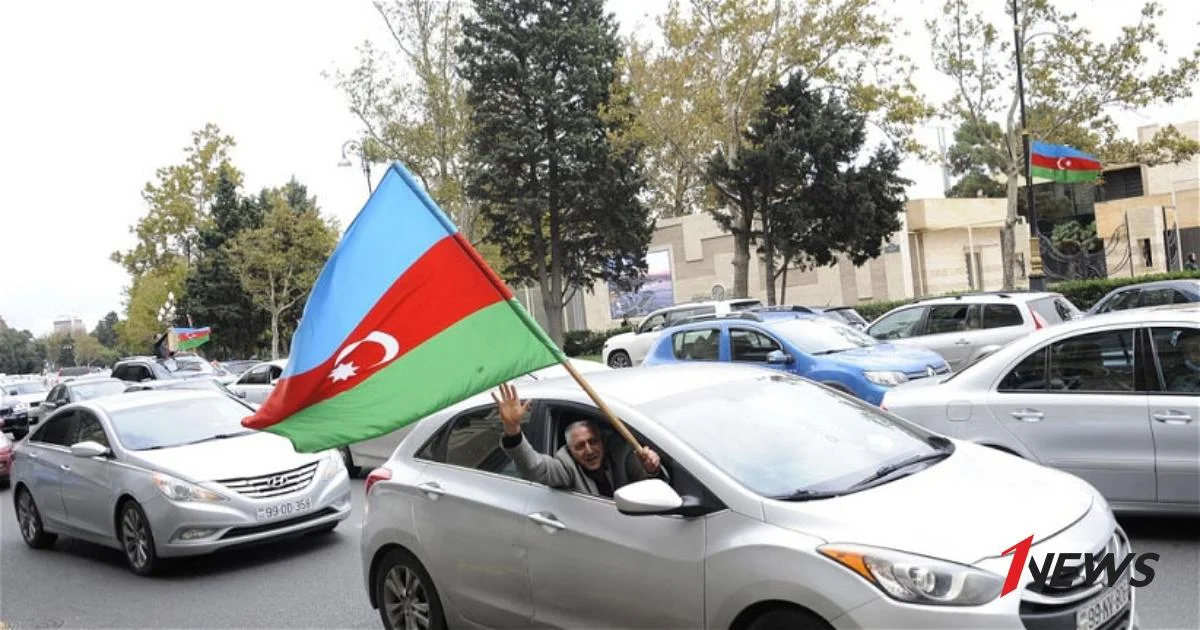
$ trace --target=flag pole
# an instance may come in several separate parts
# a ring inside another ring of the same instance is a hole
[[[630,444],[639,454],[643,448],[627,427],[605,403],[599,395],[573,366],[568,358],[563,355],[563,359],[560,363],[581,387],[604,414],[613,426]]]

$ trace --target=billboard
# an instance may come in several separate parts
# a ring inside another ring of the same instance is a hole
[[[614,284],[609,283],[609,297],[611,318],[616,320],[643,316],[655,310],[674,305],[674,293],[672,281],[670,252],[666,250],[648,252],[646,257],[647,267],[647,274],[639,279],[636,290],[631,292],[618,289]]]

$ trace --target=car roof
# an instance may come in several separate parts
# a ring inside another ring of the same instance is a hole
[[[1111,294],[1120,291],[1131,289],[1140,289],[1166,287],[1185,285],[1195,286],[1200,284],[1200,278],[1177,278],[1173,279],[1158,280],[1125,285],[1115,288],[1108,293]]]
[[[217,399],[228,399],[228,396],[216,391],[184,389],[150,389],[138,392],[134,395],[115,396],[92,399],[80,404],[94,407],[109,413],[154,406],[171,402],[194,400]]]
[[[81,378],[63,382],[61,385],[68,388],[79,386],[85,386],[94,385],[98,383],[125,383],[127,382],[120,379],[109,377],[95,377],[93,378]]]
[[[938,304],[967,302],[978,303],[1011,303],[1015,301],[1028,302],[1051,297],[1063,297],[1061,293],[1045,291],[1041,292],[1029,291],[1000,291],[996,292],[983,292],[958,295],[921,298],[914,300],[911,304]]]
[[[775,372],[759,367],[732,363],[695,362],[681,362],[636,367],[588,373],[585,378],[589,386],[603,399],[619,400],[636,408],[663,399],[699,392],[718,385],[726,385],[732,382],[760,379]],[[570,376],[520,384],[521,397],[540,398],[557,398],[566,390],[582,394],[582,389]],[[486,392],[479,397],[490,399]]]

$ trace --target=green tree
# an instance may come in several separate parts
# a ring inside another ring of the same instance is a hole
[[[183,310],[197,326],[212,327],[212,340],[205,349],[207,354],[220,358],[253,356],[258,351],[260,340],[270,324],[269,316],[243,287],[241,281],[231,270],[233,265],[226,245],[240,233],[261,227],[266,209],[261,203],[262,195],[255,199],[239,198],[235,182],[223,172],[219,177],[210,212],[211,221],[201,229],[198,242],[200,253],[196,263],[188,271],[182,303]]]
[[[26,374],[38,372],[42,369],[43,365],[38,355],[36,343],[32,334],[27,330],[17,330],[6,326],[0,327],[0,373],[9,374]]]
[[[935,66],[954,81],[956,93],[944,106],[944,114],[987,142],[986,150],[1005,180],[1008,211],[1001,235],[1004,289],[1013,289],[1015,252],[1014,229],[1018,215],[1018,188],[1024,165],[1022,133],[1028,133],[1031,139],[1064,144],[1097,154],[1104,161],[1130,161],[1154,164],[1183,161],[1200,150],[1200,145],[1169,128],[1142,145],[1118,139],[1112,113],[1121,109],[1135,109],[1191,96],[1200,66],[1200,46],[1189,56],[1178,58],[1170,67],[1152,67],[1148,51],[1166,49],[1156,23],[1164,13],[1155,2],[1144,3],[1138,23],[1125,26],[1112,41],[1103,42],[1077,23],[1077,15],[1061,13],[1049,0],[1025,0],[1018,9],[1016,30],[1011,25],[1012,7],[1005,2],[1006,23],[997,26],[969,8],[966,0],[945,0],[942,18],[926,24],[932,36]],[[1022,130],[1018,113],[1014,42],[1020,42],[1025,77],[1028,126]]]
[[[108,313],[105,317],[98,322],[92,334],[103,347],[108,348],[115,348],[119,341],[116,327],[120,319],[118,314],[114,311]]]
[[[179,323],[160,321],[159,312],[172,292],[177,296],[181,295],[188,271],[181,260],[176,260],[171,264],[163,267],[150,270],[134,279],[130,287],[126,288],[125,305],[126,317],[118,323],[117,330],[121,348],[125,354],[150,354],[153,349],[154,340],[168,327]]]
[[[84,335],[73,338],[73,358],[77,365],[91,366],[100,364],[103,360],[106,350],[95,337],[89,334]]]
[[[217,126],[211,123],[192,134],[192,145],[184,149],[186,157],[183,163],[160,168],[156,173],[156,182],[147,183],[141,195],[150,209],[129,231],[137,236],[137,242],[131,250],[111,254],[112,261],[122,264],[135,279],[150,270],[179,262],[186,266],[192,264],[199,252],[198,241],[200,232],[208,220],[208,211],[213,200],[221,172],[238,185],[243,177],[229,161],[229,152],[235,145],[233,138],[222,134]]]
[[[867,114],[868,122],[885,134],[901,152],[920,150],[912,135],[912,125],[928,116],[930,112],[911,81],[913,62],[893,45],[900,31],[897,20],[887,16],[871,0],[814,0],[798,3],[775,0],[691,0],[686,13],[678,0],[673,0],[659,23],[662,45],[641,44],[632,48],[633,68],[648,67],[633,74],[641,79],[634,90],[642,105],[641,129],[647,134],[649,174],[656,213],[669,215],[714,209],[702,201],[706,162],[716,145],[732,163],[743,145],[745,126],[759,108],[766,89],[799,70],[806,74],[815,87],[842,94],[849,108]],[[753,219],[733,208],[734,248],[734,296],[747,296]]]
[[[653,228],[646,208],[638,197],[644,187],[639,143],[627,137],[632,106],[617,63],[622,53],[614,17],[605,13],[602,0],[475,0],[475,17],[464,20],[460,70],[469,85],[468,97],[473,123],[468,145],[473,166],[468,182],[468,194],[477,201],[488,228],[486,240],[499,246],[504,259],[502,273],[510,282],[534,281],[540,286],[549,335],[560,346],[563,340],[562,308],[578,290],[592,288],[597,280],[629,278],[645,270],[644,257]]]
[[[897,175],[901,159],[895,151],[881,145],[864,165],[858,165],[866,140],[866,117],[849,109],[838,97],[813,90],[803,75],[795,74],[784,85],[768,89],[760,110],[749,122],[744,141],[736,157],[730,158],[719,148],[709,161],[708,179],[726,201],[725,208],[714,215],[724,228],[757,244],[766,266],[768,304],[776,304],[775,281],[780,281],[780,300],[786,297],[786,272],[793,265],[808,268],[833,264],[840,252],[857,265],[881,254],[882,243],[900,228],[899,215],[903,210],[905,180]],[[747,216],[756,230],[743,234],[735,220]]]
[[[270,202],[260,227],[241,231],[226,245],[230,268],[241,283],[243,289],[269,316],[272,359],[279,359],[284,330],[283,318],[294,308],[301,307],[338,239],[337,226],[321,217],[314,199],[301,198],[296,206],[288,201],[297,202],[295,193],[304,189],[293,181],[289,186],[269,191],[264,196]]]

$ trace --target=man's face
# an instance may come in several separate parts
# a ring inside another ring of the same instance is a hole
[[[592,428],[585,425],[581,425],[572,429],[568,437],[568,447],[575,461],[587,470],[592,471],[598,470],[602,464],[604,456],[604,447],[600,438]]]
[[[1200,363],[1200,335],[1193,334],[1181,340],[1181,347],[1184,358],[1193,363]]]

